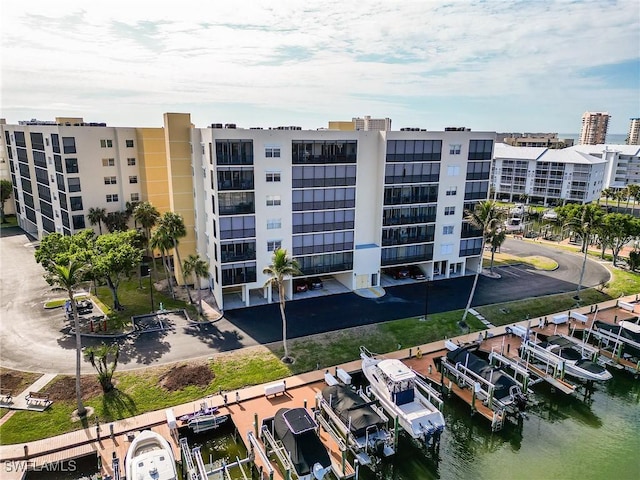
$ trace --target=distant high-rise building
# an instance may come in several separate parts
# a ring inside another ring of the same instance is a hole
[[[606,112],[585,112],[582,117],[582,128],[581,130],[579,144],[588,144],[593,145],[605,143],[610,115]]]
[[[629,129],[626,141],[626,145],[640,145],[640,118],[631,118],[630,121]]]

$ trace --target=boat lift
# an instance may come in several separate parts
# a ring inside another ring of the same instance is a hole
[[[575,392],[577,386],[565,380],[565,359],[555,353],[551,352],[536,344],[525,340],[521,346],[520,357],[524,362],[525,367],[534,374],[564,393],[571,394]],[[535,361],[535,366],[532,361]]]
[[[222,462],[222,465],[208,470],[202,458],[201,447],[194,447],[191,451],[185,437],[180,439],[180,447],[183,460],[183,469],[186,480],[207,480],[213,477],[222,480],[232,480],[230,469],[238,466],[243,480],[251,480],[251,471],[245,472],[243,465],[249,463],[253,463],[255,457],[254,452],[257,448],[267,467],[270,480],[273,480],[273,470],[270,466],[269,461],[266,455],[255,440],[253,433],[249,432],[248,437],[251,448],[249,456],[243,459],[236,457],[236,461],[231,463]]]
[[[602,353],[613,362],[620,365],[627,370],[636,374],[640,373],[640,360],[635,365],[621,357],[625,344],[640,351],[640,343],[636,342],[631,339],[621,336],[622,325],[617,333],[602,329],[593,330],[594,321],[587,334],[586,341],[591,336],[598,341]]]
[[[207,480],[207,477],[201,477],[200,473],[194,463],[194,459],[191,451],[189,448],[187,438],[181,437],[179,442],[183,464],[183,473],[186,479],[187,480]]]
[[[373,428],[377,429],[376,425],[369,427],[363,441],[356,438],[351,431],[351,425],[346,425],[335,412],[330,404],[323,398],[320,392],[316,399],[319,410],[328,416],[328,421],[319,415],[318,421],[336,440],[340,439],[339,445],[346,442],[345,447],[349,449],[358,461],[360,465],[371,465],[374,461],[369,454],[369,430]],[[357,392],[364,401],[374,410],[386,425],[390,421],[381,408],[376,405],[374,400],[369,397],[361,389]],[[386,457],[393,455],[395,451],[388,443],[394,444],[393,433],[387,432],[388,439],[385,443],[383,454]]]

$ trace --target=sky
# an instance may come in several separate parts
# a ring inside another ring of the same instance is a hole
[[[608,111],[612,116],[608,133],[627,133],[630,117],[640,117],[640,3],[636,0],[603,1],[489,0],[442,1],[258,0],[165,1],[129,0],[92,1],[30,0],[0,2],[1,49],[0,54],[0,116],[12,123],[27,119],[52,120],[57,116],[79,116],[90,122],[103,122],[115,126],[161,126],[163,112],[189,112],[197,128],[215,123],[235,123],[240,127],[294,125],[312,129],[327,127],[330,120],[350,120],[354,117],[392,118],[392,128],[415,127],[437,130],[450,126],[464,126],[477,131],[578,133],[584,111]]]

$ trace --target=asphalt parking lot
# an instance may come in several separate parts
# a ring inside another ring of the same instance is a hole
[[[0,359],[5,367],[38,372],[73,373],[75,368],[75,340],[69,333],[63,310],[45,311],[43,305],[46,300],[61,297],[43,279],[43,269],[33,260],[34,245],[24,233],[17,229],[12,232],[4,232],[0,242],[0,311],[2,326],[0,330]],[[292,338],[424,314],[426,304],[430,313],[464,308],[474,277],[461,278],[431,282],[428,289],[425,282],[410,281],[386,288],[386,296],[372,299],[348,293],[291,301],[287,302],[288,338]],[[281,322],[278,303],[242,309],[226,310],[224,318],[211,325],[195,326],[186,322],[173,328],[127,338],[121,341],[120,370],[183,360],[265,343],[281,340]],[[480,277],[473,305],[475,306],[575,290],[582,262],[582,256],[519,240],[508,240],[502,250],[517,255],[544,255],[557,260],[561,267],[553,272],[542,272],[522,267],[498,269],[503,277],[499,279]],[[589,260],[583,285],[594,286],[609,279],[608,271],[596,262]],[[82,370],[90,374],[92,366],[85,364]],[[86,346],[98,341],[93,339],[84,339]]]

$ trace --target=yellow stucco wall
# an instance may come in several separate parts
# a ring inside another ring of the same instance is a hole
[[[169,178],[167,172],[167,157],[165,147],[165,134],[163,128],[136,128],[139,168],[141,180],[141,201],[148,201],[157,208],[161,214],[171,210],[169,191]]]
[[[184,221],[187,234],[185,238],[180,240],[179,249],[181,260],[186,259],[189,254],[196,254],[195,223],[195,212],[193,202],[193,184],[191,162],[191,126],[190,114],[178,113],[164,113],[164,131],[169,199],[170,210],[181,215]],[[176,275],[179,284],[184,283],[179,263],[175,257]]]
[[[355,122],[351,121],[329,121],[329,125],[328,128],[332,130],[352,131],[355,130]]]

